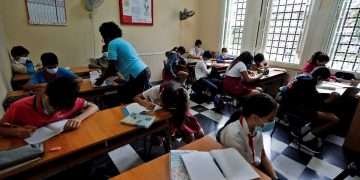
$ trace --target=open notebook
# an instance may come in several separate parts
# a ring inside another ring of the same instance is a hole
[[[38,144],[43,142],[63,132],[64,131],[64,127],[66,123],[69,120],[61,120],[47,125],[43,127],[39,128],[29,137],[25,139],[24,140],[29,144]]]
[[[171,151],[170,159],[171,175],[171,180],[184,180],[188,179],[195,180],[227,180],[250,179],[254,179],[259,178],[259,176],[246,160],[233,148],[226,149],[212,150],[210,152],[188,151]]]
[[[137,103],[134,103],[127,105],[125,109],[124,108],[124,113],[126,116],[125,118],[120,121],[125,124],[134,125],[145,128],[149,128],[153,123],[155,121],[155,117],[150,115],[146,115],[145,112],[149,111],[144,107],[140,105]]]

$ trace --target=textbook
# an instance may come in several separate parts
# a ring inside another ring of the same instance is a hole
[[[135,113],[131,113],[131,114],[124,118],[121,122],[125,124],[134,125],[145,128],[149,128],[153,123],[155,119],[155,117],[153,116],[143,114]]]
[[[47,125],[43,127],[39,128],[29,137],[25,139],[24,140],[29,144],[38,144],[43,142],[63,132],[64,131],[64,127],[68,120],[60,120],[62,121],[57,121],[53,123]]]
[[[155,117],[150,115],[145,114],[148,110],[144,107],[140,105],[137,103],[133,103],[128,105],[127,105],[125,109],[124,110],[124,114],[125,112],[126,116],[121,122],[125,124],[134,125],[145,128],[149,128],[153,123],[155,121]]]
[[[249,179],[255,179],[260,177],[256,172],[250,165],[241,155],[236,149],[230,148],[224,149],[212,150],[208,152],[204,152],[196,151],[182,153],[180,152],[181,159],[183,163],[186,170],[186,173],[180,173],[176,171],[173,167],[178,167],[179,170],[182,167],[179,165],[176,166],[176,156],[172,155],[171,156],[170,160],[175,162],[171,162],[171,180],[182,180],[186,179],[197,180],[226,180]],[[187,173],[188,177],[183,176]]]
[[[132,103],[128,105],[125,108],[125,112],[128,116],[129,115],[133,113],[141,113],[149,111],[144,107],[140,105],[137,103]]]

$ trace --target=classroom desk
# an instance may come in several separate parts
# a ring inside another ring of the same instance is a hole
[[[267,93],[274,97],[275,97],[279,90],[279,88],[287,84],[289,75],[285,69],[275,68],[269,68],[269,73],[268,75],[264,75],[261,79],[256,82],[255,81],[255,85],[260,87]]]
[[[11,81],[14,90],[18,90],[23,88],[22,87],[26,82],[30,80],[31,76],[27,74],[14,74],[13,78],[12,79],[12,83]],[[88,78],[89,76],[89,72],[97,69],[90,68],[86,67],[71,67],[70,70],[79,76],[82,77]]]
[[[91,159],[97,156],[108,152],[116,148],[134,141],[135,140],[159,131],[168,130],[168,119],[172,116],[167,112],[155,112],[156,120],[154,124],[148,129],[147,129],[121,124],[120,121],[124,116],[123,111],[122,112],[123,106],[117,107],[97,112],[96,114],[83,121],[79,129],[63,133],[57,136],[52,138],[44,143],[45,155],[38,161],[29,164],[23,167],[14,169],[10,171],[0,171],[0,179],[12,176],[14,176],[19,179],[38,178],[44,178],[71,167]],[[9,149],[23,145],[25,143],[22,139],[16,138],[0,138],[0,150]],[[62,147],[61,151],[52,152],[48,152],[51,147]],[[169,135],[166,139],[170,140]]]
[[[110,179],[114,180],[154,180],[170,180],[170,169],[169,154],[165,154],[165,155],[136,167]],[[224,147],[215,141],[215,140],[208,136],[204,137],[187,145],[179,149],[191,150],[208,151],[214,149],[220,149]],[[261,171],[254,167],[257,172],[261,178],[259,179],[272,179]]]
[[[349,150],[360,153],[360,142],[359,144],[360,134],[359,132],[360,128],[360,94],[358,93],[354,96],[359,100],[358,103],[354,116],[352,120],[345,138],[344,144],[343,146],[347,148]],[[333,92],[339,93],[341,96],[347,89],[348,88],[353,88],[353,86],[347,84],[324,81],[319,85],[317,87],[318,92],[327,94],[331,94]]]
[[[80,87],[79,96],[89,100],[96,101],[95,103],[101,103],[99,99],[101,97],[105,95],[113,94],[117,93],[117,91],[121,85],[111,86],[97,87],[93,87],[89,79],[82,79],[84,80],[80,83]],[[20,90],[16,90],[18,91],[10,91],[7,93],[7,97],[8,99],[12,99],[15,101],[21,97],[25,97],[33,94],[32,92],[28,91]],[[8,107],[4,107],[5,109]],[[10,104],[12,103],[11,101]]]

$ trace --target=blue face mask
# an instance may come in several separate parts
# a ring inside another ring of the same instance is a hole
[[[263,132],[270,131],[274,128],[275,124],[275,121],[274,120],[269,122],[264,123],[263,127],[261,128]]]

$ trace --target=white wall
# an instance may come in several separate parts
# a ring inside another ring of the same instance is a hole
[[[6,41],[7,43],[5,32],[4,33],[3,20],[1,16],[0,17],[0,104],[3,104],[2,103],[3,99],[5,98],[8,90],[10,90],[11,68],[10,65],[10,60],[8,54],[8,52],[6,46]],[[2,105],[0,105],[0,118],[4,112]],[[0,9],[1,11],[1,7]]]
[[[58,56],[62,66],[83,66],[88,64],[88,58],[101,55],[101,38],[98,30],[100,25],[104,22],[109,21],[113,21],[120,25],[119,14],[119,0],[107,0],[94,12],[92,21],[89,17],[89,13],[84,9],[84,0],[66,0],[67,26],[49,26],[29,25],[27,21],[26,9],[24,0],[2,0],[1,3],[2,10],[0,14],[3,18],[6,33],[8,41],[6,45],[8,49],[16,45],[23,45],[29,49],[31,58],[37,62],[39,62],[40,55],[44,52],[49,51],[55,52]],[[192,9],[199,13],[199,0],[154,0],[154,26],[129,26],[121,25],[125,39],[132,43],[145,62],[150,68],[152,72],[152,80],[160,80],[162,68],[162,61],[165,57],[164,52],[177,45],[182,45],[188,48],[192,47],[195,39],[199,38],[198,29],[199,16],[197,15],[185,21],[180,22],[179,17],[179,12],[184,8]]]

